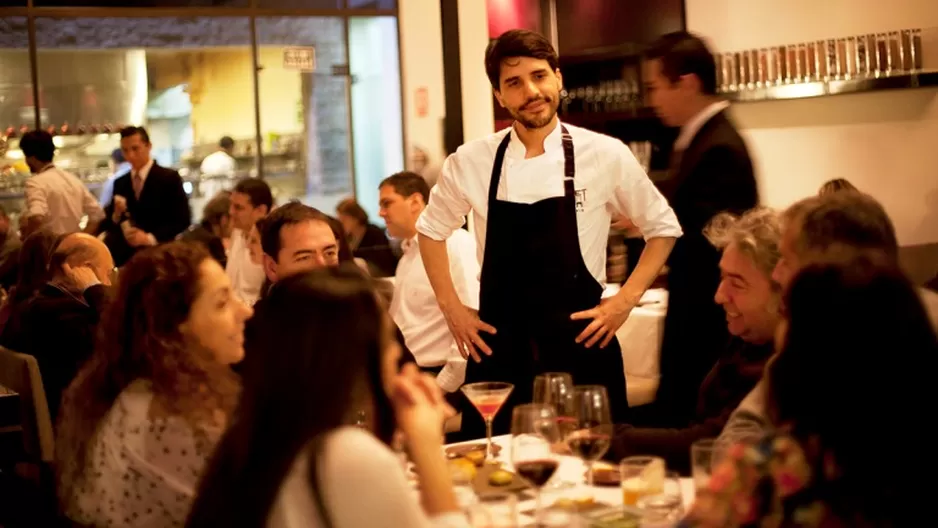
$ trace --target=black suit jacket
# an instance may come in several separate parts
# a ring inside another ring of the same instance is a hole
[[[108,299],[108,288],[99,284],[88,288],[81,297],[74,296],[50,284],[46,284],[11,317],[0,336],[0,343],[9,349],[36,357],[40,370],[47,399],[52,417],[56,416],[62,393],[72,381],[85,361],[90,357],[94,349],[96,329],[102,311]]]
[[[131,172],[119,177],[114,181],[114,196],[123,196],[127,201],[127,209],[134,226],[153,235],[159,243],[171,241],[180,233],[187,229],[191,223],[191,213],[188,200],[180,175],[174,170],[162,167],[154,163],[145,180],[139,201],[134,195]],[[113,202],[106,207],[106,217],[99,230],[107,233],[105,240],[118,267],[122,265],[138,250],[128,245],[119,225],[114,223],[111,218],[113,207]]]
[[[724,311],[713,301],[720,279],[719,265],[720,253],[703,235],[704,226],[717,214],[724,211],[740,214],[756,206],[759,200],[753,166],[745,143],[724,112],[720,112],[704,124],[681,155],[675,174],[661,186],[685,233],[677,240],[668,262],[669,305],[665,325],[661,356],[661,379],[656,404],[665,407],[668,417],[679,425],[689,419],[695,407],[697,390],[728,338]]]

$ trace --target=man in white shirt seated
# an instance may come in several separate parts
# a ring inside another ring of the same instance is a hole
[[[76,176],[58,168],[53,164],[55,146],[51,135],[45,131],[35,130],[25,134],[20,141],[20,147],[33,175],[26,182],[25,190],[27,227],[24,235],[32,232],[41,227],[45,227],[58,234],[68,233],[78,231],[82,217],[87,215],[86,233],[94,233],[106,214],[95,197]]]
[[[219,142],[219,150],[207,156],[201,164],[200,171],[203,175],[210,176],[233,176],[236,169],[236,160],[231,156],[234,146],[234,140],[228,136],[223,136]]]
[[[391,316],[403,334],[407,347],[413,354],[419,367],[423,370],[437,375],[437,383],[446,391],[455,392],[464,381],[466,362],[459,352],[428,278],[417,242],[417,220],[427,205],[431,191],[424,177],[412,172],[401,172],[385,179],[379,186],[380,215],[384,220],[391,235],[402,240],[403,255],[396,269],[394,294],[390,309]],[[480,267],[476,256],[477,248],[474,238],[468,231],[457,229],[446,239],[449,267],[458,296],[463,305],[477,311],[479,303],[479,281]]]
[[[252,306],[260,296],[265,277],[264,266],[255,262],[251,259],[249,236],[256,222],[267,216],[272,207],[273,200],[271,190],[264,180],[248,178],[238,182],[231,194],[229,216],[233,227],[226,269],[236,295],[246,303]]]

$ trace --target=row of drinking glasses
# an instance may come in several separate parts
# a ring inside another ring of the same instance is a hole
[[[921,29],[909,29],[894,32],[862,35],[717,54],[717,86],[721,92],[740,91],[785,84],[878,77],[920,71],[923,65]]]

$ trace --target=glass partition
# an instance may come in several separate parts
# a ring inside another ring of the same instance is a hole
[[[378,186],[383,179],[404,169],[402,126],[402,108],[397,27],[397,20],[393,17],[352,17],[349,21],[350,63],[353,82],[351,89],[356,195],[358,202],[369,214],[370,222],[381,224],[378,214]]]

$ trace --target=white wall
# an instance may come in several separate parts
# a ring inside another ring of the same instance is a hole
[[[399,12],[401,59],[401,69],[403,92],[406,151],[409,158],[415,145],[427,150],[435,162],[440,163],[444,154],[443,123],[445,111],[441,17],[439,0],[399,0]],[[415,93],[421,87],[428,89],[429,103],[427,117],[418,117],[415,105]],[[408,158],[406,165],[411,166]]]
[[[423,147],[430,152],[434,162],[440,163],[444,155],[443,124],[446,90],[444,85],[440,0],[399,0],[399,15],[402,61],[401,66],[404,98],[405,134],[408,156],[413,146]],[[458,0],[461,56],[461,80],[464,139],[468,141],[493,132],[494,128],[491,88],[484,71],[483,58],[488,39],[486,2],[480,0]],[[418,117],[415,106],[415,92],[420,86],[428,89],[429,109],[427,117]]]
[[[938,242],[938,88],[892,92],[883,92],[799,100],[736,104],[733,113],[754,156],[763,200],[767,205],[783,207],[800,198],[814,193],[823,181],[842,176],[881,201],[894,221],[902,245]],[[938,0],[898,0],[892,3],[875,0],[686,0],[688,29],[707,38],[716,52],[910,28],[938,27]]]

